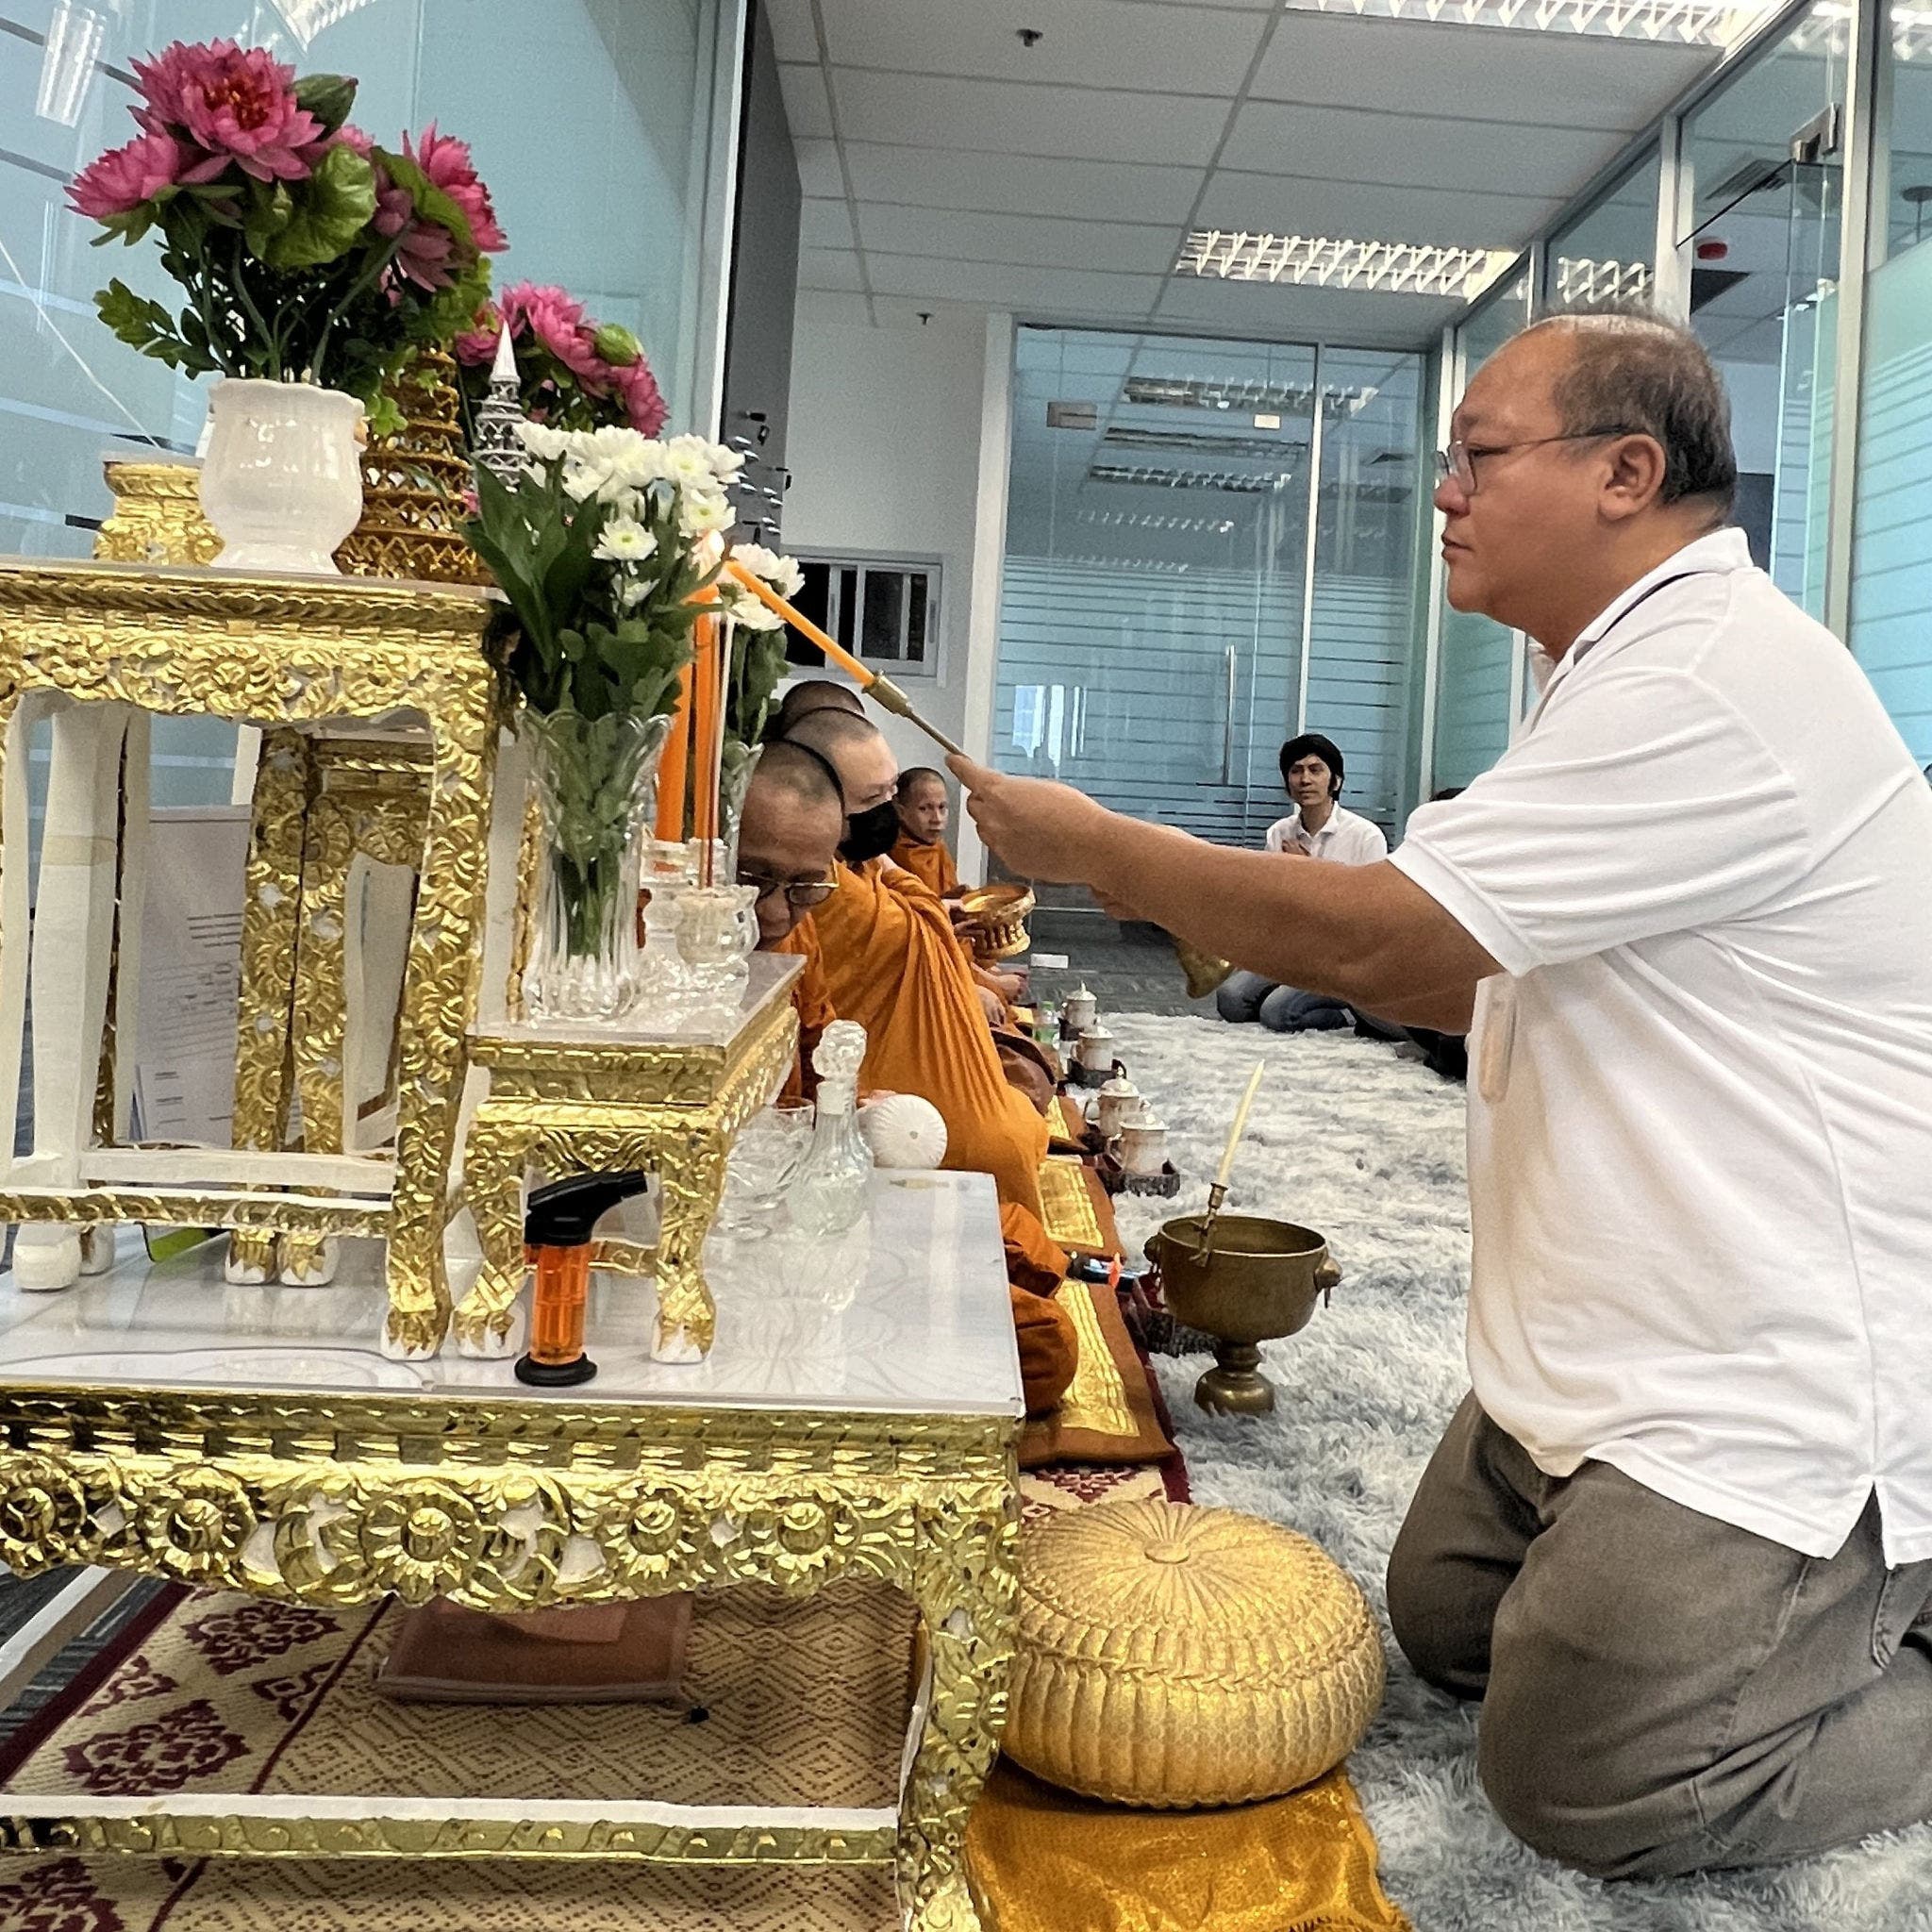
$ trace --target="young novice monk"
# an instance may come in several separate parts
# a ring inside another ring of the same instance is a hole
[[[956,866],[943,839],[949,820],[949,800],[945,782],[940,772],[928,767],[912,767],[900,774],[894,801],[901,831],[891,854],[893,862],[911,874],[941,899],[956,897],[961,891]]]

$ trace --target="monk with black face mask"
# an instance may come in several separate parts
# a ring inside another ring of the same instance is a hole
[[[941,902],[909,874],[890,867],[883,857],[898,836],[896,759],[876,727],[839,707],[827,706],[798,717],[784,741],[815,751],[835,770],[848,814],[833,895],[814,910],[813,922],[833,1011],[864,1026],[869,1040],[860,1088],[919,1093],[938,1107],[948,1127],[947,1169],[991,1174],[1002,1200],[1039,1213],[1038,1170],[1047,1151],[1047,1122],[1005,1076],[967,958]]]

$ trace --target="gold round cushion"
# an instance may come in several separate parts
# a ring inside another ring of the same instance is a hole
[[[1057,1785],[1108,1802],[1158,1808],[1228,1805],[1281,1794],[1319,1777],[1350,1753],[1380,1703],[1386,1669],[1379,1639],[1360,1590],[1314,1542],[1284,1528],[1232,1511],[1139,1499],[1060,1512],[1023,1533],[1019,1546],[1021,1593],[1017,1647],[1003,1748],[1024,1769]]]

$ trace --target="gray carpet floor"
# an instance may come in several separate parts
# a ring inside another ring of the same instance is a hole
[[[1160,1370],[1197,1500],[1271,1517],[1315,1538],[1361,1583],[1381,1615],[1385,1564],[1406,1505],[1439,1433],[1466,1387],[1462,1350],[1468,1230],[1462,1144],[1463,1091],[1387,1046],[1337,1034],[1283,1038],[1205,1019],[1108,1014],[1131,1076],[1174,1130],[1174,1158],[1186,1179],[1176,1203],[1121,1201],[1122,1232],[1134,1247],[1167,1215],[1201,1206],[1239,1093],[1257,1057],[1269,1068],[1235,1172],[1230,1203],[1322,1229],[1345,1274],[1332,1301],[1298,1337],[1271,1345],[1267,1367],[1281,1394],[1274,1416],[1260,1422],[1208,1418],[1191,1404],[1191,1385],[1208,1357],[1162,1361]],[[1391,1644],[1388,1701],[1351,1766],[1379,1841],[1385,1885],[1422,1932],[1932,1932],[1932,1825],[1782,1868],[1668,1882],[1597,1883],[1551,1865],[1514,1840],[1486,1806],[1474,1777],[1475,1712],[1423,1685]]]

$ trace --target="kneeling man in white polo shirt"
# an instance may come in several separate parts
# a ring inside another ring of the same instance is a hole
[[[1469,1136],[1473,1253],[1467,1397],[1424,1474],[1391,1561],[1388,1600],[1398,1641],[1422,1675],[1483,1703],[1478,1771],[1502,1818],[1545,1853],[1601,1875],[1662,1874],[1791,1857],[1932,1816],[1932,794],[1849,652],[1777,591],[1727,523],[1736,473],[1721,381],[1689,333],[1644,317],[1572,314],[1525,330],[1477,373],[1457,410],[1439,492],[1450,602],[1530,634],[1554,666],[1537,708],[1504,758],[1454,800],[1419,810],[1392,860],[1362,868],[1288,866],[1111,815],[1074,791],[956,763],[984,838],[1017,874],[1088,881],[1105,898],[1250,970],[1414,1024],[1471,1032]]]

